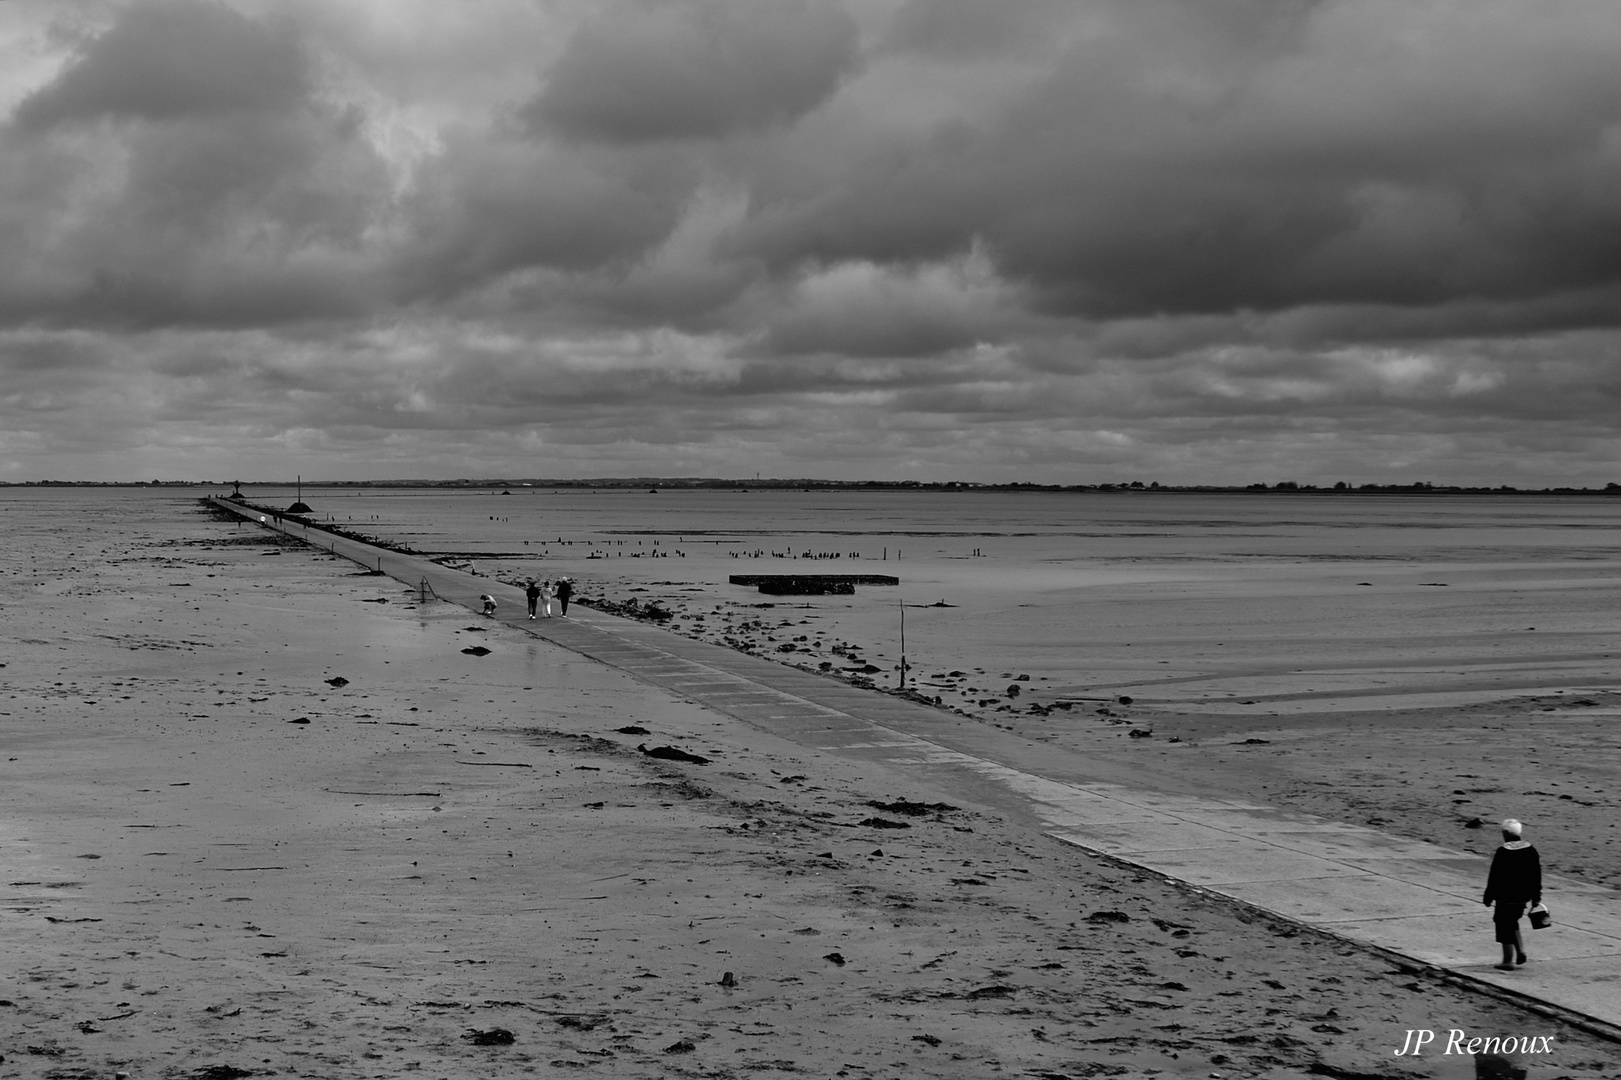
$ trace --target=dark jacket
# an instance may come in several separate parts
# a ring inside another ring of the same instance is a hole
[[[1494,854],[1482,903],[1489,905],[1495,902],[1506,904],[1540,903],[1542,889],[1540,859],[1536,849],[1524,840],[1502,845]]]

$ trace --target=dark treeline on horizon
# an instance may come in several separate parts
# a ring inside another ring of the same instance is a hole
[[[578,479],[507,479],[503,478],[432,480],[418,479],[302,482],[304,488],[398,489],[421,488],[481,491],[497,488],[510,495],[512,488],[666,490],[871,490],[1088,493],[1263,493],[1343,495],[1366,494],[1474,495],[1533,494],[1621,495],[1621,483],[1611,482],[1601,488],[1571,487],[1519,488],[1506,485],[1492,486],[1447,485],[1421,481],[1407,484],[1352,484],[1342,481],[1322,486],[1291,481],[1242,485],[1167,485],[1142,481],[1065,485],[1028,482],[994,482],[791,479],[759,478],[749,480],[690,477],[630,477]],[[0,487],[98,487],[119,488],[236,486],[238,482],[202,480],[155,480],[147,481],[0,481]],[[295,486],[295,481],[243,481],[239,484],[252,488],[282,488]]]

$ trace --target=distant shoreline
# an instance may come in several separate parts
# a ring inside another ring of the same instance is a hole
[[[1427,482],[1408,484],[1351,484],[1343,482],[1325,486],[1288,482],[1242,485],[1167,485],[1137,482],[1065,485],[1018,482],[998,483],[801,479],[748,479],[631,477],[578,479],[510,479],[298,481],[242,481],[251,488],[288,488],[297,485],[314,489],[401,489],[464,490],[485,495],[491,488],[514,494],[513,489],[641,490],[651,494],[661,490],[803,491],[853,491],[1093,494],[1248,494],[1356,496],[1621,496],[1621,483],[1612,482],[1601,488],[1573,487],[1518,488],[1506,485],[1491,487],[1435,484]],[[39,481],[0,481],[0,488],[219,488],[236,484],[231,481],[190,480],[154,481]]]

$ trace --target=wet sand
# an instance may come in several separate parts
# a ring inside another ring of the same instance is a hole
[[[449,605],[418,606],[394,581],[201,515],[180,499],[143,517],[10,520],[0,788],[5,933],[0,934],[0,1076],[491,1075],[1139,1076],[1473,1076],[1467,1060],[1393,1058],[1411,1027],[1554,1036],[1554,1053],[1528,1063],[1533,1077],[1613,1072],[1615,1047],[1367,954],[1085,856],[944,792],[797,748]],[[1236,725],[1189,758],[1240,789],[1289,760],[1284,738]],[[1174,717],[1156,716],[1144,753],[1175,754]],[[707,765],[671,763],[635,751],[665,744],[711,759]],[[909,817],[896,800],[953,806]]]
[[[1297,657],[1269,672],[1249,665],[1198,680],[1228,679],[1256,696],[1193,697],[1137,680],[1102,685],[1059,683],[1032,666],[946,668],[944,659],[975,655],[977,642],[968,626],[947,631],[935,624],[931,654],[914,652],[907,688],[943,707],[1035,740],[1086,749],[1102,738],[1135,746],[1137,753],[1222,789],[1262,794],[1275,804],[1488,856],[1499,841],[1494,824],[1510,815],[1527,822],[1550,869],[1600,884],[1621,885],[1621,687],[1608,677],[1609,656],[1592,663],[1540,664],[1524,690],[1466,663],[1451,667],[1434,655],[1385,672],[1303,669]],[[673,612],[668,629],[892,693],[901,686],[897,647],[870,647],[873,617],[838,597],[720,599],[692,586],[648,584],[622,577],[597,586],[609,603],[655,603]],[[1150,666],[1169,666],[1156,658],[1179,655],[1174,643],[1159,641],[1149,650]],[[937,613],[908,609],[908,625]],[[1445,688],[1411,682],[1446,675]]]

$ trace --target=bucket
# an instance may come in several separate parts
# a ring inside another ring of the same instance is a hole
[[[1533,929],[1542,929],[1548,927],[1551,923],[1551,917],[1546,905],[1539,903],[1530,909],[1528,913],[1530,922]]]

